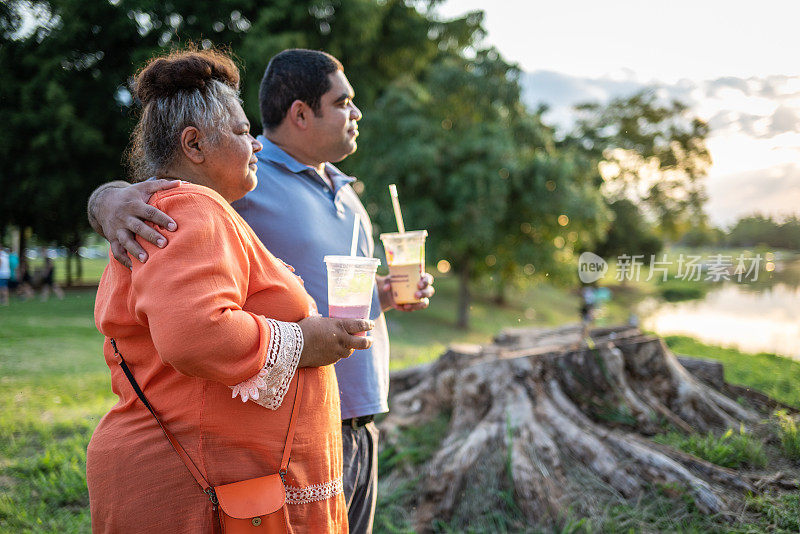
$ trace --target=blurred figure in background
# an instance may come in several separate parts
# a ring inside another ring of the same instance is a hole
[[[597,302],[595,288],[589,285],[585,285],[581,291],[581,309],[580,311],[582,327],[582,339],[587,339],[588,337],[590,328],[594,320],[595,311]]]
[[[31,271],[27,258],[23,254],[19,260],[19,265],[17,271],[17,278],[18,284],[17,293],[24,301],[34,296]]]
[[[63,300],[64,294],[62,290],[54,280],[54,273],[55,269],[53,261],[45,251],[45,262],[42,277],[41,298],[43,302],[48,300],[51,290],[53,291],[59,300]]]
[[[12,249],[9,253],[10,273],[11,275],[9,279],[8,289],[10,294],[16,293],[17,288],[19,284],[18,272],[19,264],[19,257],[17,253]]]
[[[9,299],[9,283],[11,275],[9,251],[0,244],[0,305],[8,305]]]

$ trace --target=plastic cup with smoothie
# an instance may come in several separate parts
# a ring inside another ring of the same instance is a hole
[[[425,264],[425,256],[424,247],[427,230],[392,233],[385,233],[380,235],[385,249],[390,278],[392,292],[395,303],[400,304],[411,304],[421,302],[414,294],[419,290],[417,285],[424,272]]]
[[[348,319],[369,319],[376,271],[380,263],[380,259],[355,256],[325,256],[324,260],[327,266],[328,282],[328,317]],[[366,336],[365,331],[355,335]]]

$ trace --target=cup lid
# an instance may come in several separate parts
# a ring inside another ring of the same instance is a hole
[[[420,230],[418,231],[407,231],[403,233],[397,232],[387,233],[383,233],[379,236],[381,240],[385,239],[412,238],[417,238],[417,239],[426,237],[428,234],[427,230]]]
[[[324,263],[329,263],[353,265],[375,267],[379,266],[381,262],[378,258],[355,256],[333,255],[328,255],[324,256]]]

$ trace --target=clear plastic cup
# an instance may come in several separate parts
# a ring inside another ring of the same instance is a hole
[[[369,319],[376,270],[380,263],[380,259],[355,256],[325,256],[324,260],[327,266],[328,282],[328,317],[354,319]],[[365,331],[356,335],[365,336]]]
[[[395,303],[400,304],[412,304],[421,301],[414,296],[418,289],[417,285],[424,272],[425,266],[425,253],[424,249],[425,239],[428,234],[426,230],[399,233],[385,233],[380,235],[386,254],[390,277],[392,291]]]

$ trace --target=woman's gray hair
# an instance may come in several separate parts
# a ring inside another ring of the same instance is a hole
[[[179,154],[181,134],[186,127],[192,126],[196,127],[209,137],[212,143],[216,143],[220,136],[221,128],[230,125],[232,107],[235,102],[242,103],[238,90],[218,80],[208,80],[203,88],[179,91],[167,96],[160,96],[152,99],[144,105],[141,117],[133,133],[132,144],[128,157],[134,180],[141,181],[151,177],[160,175],[173,164]]]

